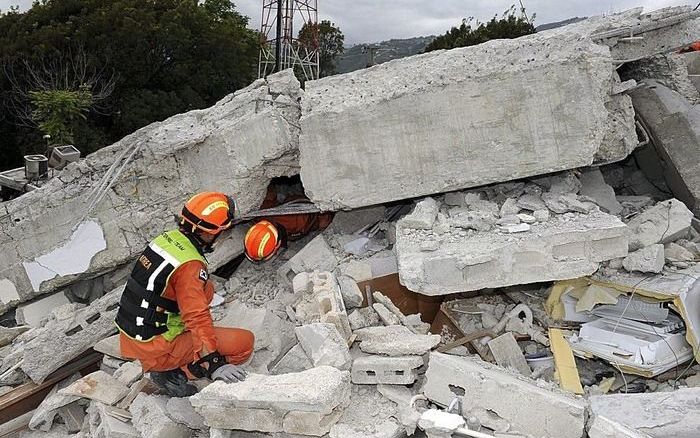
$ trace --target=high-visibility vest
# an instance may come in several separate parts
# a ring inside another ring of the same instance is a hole
[[[206,261],[191,241],[179,230],[165,232],[152,241],[146,248],[136,262],[122,294],[115,322],[122,333],[137,341],[148,342],[158,335],[163,335],[169,342],[184,331],[184,325],[179,315],[180,312],[176,301],[163,297],[171,275],[180,265],[197,259],[206,265]]]

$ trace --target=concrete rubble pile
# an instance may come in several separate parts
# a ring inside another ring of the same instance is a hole
[[[515,39],[406,58],[352,73],[306,82],[304,92],[290,71],[275,74],[227,97],[211,108],[190,112],[144,128],[67,169],[45,187],[0,206],[0,304],[7,327],[0,325],[0,395],[50,380],[53,386],[36,410],[16,420],[20,437],[138,438],[203,437],[289,437],[372,438],[475,436],[534,438],[695,437],[700,391],[700,324],[700,223],[695,216],[700,189],[695,173],[699,161],[697,57],[670,53],[700,37],[700,12],[682,6],[649,13],[633,10]],[[273,177],[300,175],[306,195],[321,209],[337,211],[329,228],[294,241],[275,259],[260,264],[231,262],[241,253],[244,225],[239,225],[209,261],[217,295],[210,308],[216,326],[246,328],[255,334],[255,353],[247,364],[247,380],[229,384],[197,379],[198,393],[186,399],[163,396],[139,363],[122,357],[113,321],[124,281],[134,259],[152,236],[172,226],[172,218],[188,195],[206,188],[234,194],[241,214],[258,208]],[[50,375],[92,348],[103,355],[99,370],[73,375],[55,384]]]

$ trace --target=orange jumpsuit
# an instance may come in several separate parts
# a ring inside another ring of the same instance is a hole
[[[163,295],[166,298],[177,301],[186,330],[171,342],[159,335],[146,343],[131,339],[122,333],[120,337],[120,347],[122,355],[129,358],[138,359],[141,363],[144,371],[165,371],[182,368],[190,375],[185,366],[201,358],[203,349],[206,354],[216,351],[225,357],[230,364],[242,364],[252,355],[254,347],[254,334],[248,330],[237,328],[214,328],[209,306],[214,294],[214,286],[210,280],[202,280],[199,273],[207,268],[201,261],[193,260],[180,265],[171,275]]]
[[[323,230],[329,226],[333,219],[335,213],[329,212],[323,213],[315,213],[274,216],[265,219],[275,224],[283,227],[287,233],[288,240],[295,240],[304,236],[313,231]],[[268,209],[296,200],[308,200],[308,198],[301,196],[289,196],[280,202],[277,198],[277,195],[271,186],[269,187],[264,200],[259,209]]]

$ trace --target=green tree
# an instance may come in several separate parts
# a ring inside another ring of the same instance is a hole
[[[76,87],[35,88],[30,86],[31,78],[21,64],[39,65],[42,59],[66,58],[74,47],[83,47],[88,65],[94,70],[114,77],[113,92],[101,101],[94,100],[90,108],[71,122],[75,145],[85,154],[112,143],[143,126],[189,110],[208,107],[227,94],[248,85],[256,76],[259,38],[256,32],[247,28],[248,19],[237,12],[233,4],[226,0],[40,0],[24,13],[13,11],[0,16],[0,169],[21,165],[21,154],[44,151],[42,132],[19,115],[17,89],[28,91],[68,90],[77,91]],[[91,87],[94,96],[98,89]]]
[[[330,76],[337,73],[336,68],[336,58],[344,52],[344,35],[339,27],[327,20],[322,20],[321,23],[307,23],[300,29],[298,37],[300,46],[311,51],[317,48],[319,51],[320,77]]]
[[[87,85],[83,85],[77,90],[56,90],[34,91],[29,92],[33,109],[32,118],[42,132],[49,135],[53,144],[61,145],[73,143],[73,123],[77,118],[87,119],[86,114],[93,103],[92,93]]]
[[[473,17],[463,20],[461,27],[454,27],[443,35],[439,36],[428,45],[425,50],[427,52],[435,50],[456,48],[477,45],[493,39],[511,39],[537,32],[533,24],[536,15],[529,17],[523,7],[519,12],[513,4],[500,18],[495,16],[485,24],[478,21],[472,27]]]

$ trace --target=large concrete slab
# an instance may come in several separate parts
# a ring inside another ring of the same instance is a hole
[[[258,207],[264,196],[269,180],[273,177],[298,173],[298,129],[300,89],[290,70],[256,82],[246,88],[226,97],[210,108],[188,112],[148,126],[68,167],[41,188],[0,206],[0,313],[16,304],[67,285],[111,271],[133,260],[149,241],[163,230],[174,226],[173,217],[192,194],[202,190],[219,190],[235,195],[239,211],[244,212]]]
[[[477,416],[486,426],[490,418],[507,422],[510,426],[509,432],[517,432],[537,436],[564,438],[580,438],[584,432],[587,402],[583,399],[564,392],[555,387],[549,387],[518,375],[512,374],[499,367],[474,358],[465,358],[432,352],[430,356],[429,366],[426,374],[425,395],[431,400],[443,406],[448,406],[456,396],[466,395],[462,399],[462,415],[466,418]]]
[[[448,219],[431,230],[408,228],[402,218],[397,225],[395,250],[398,255],[400,282],[411,290],[427,295],[442,295],[474,290],[581,277],[592,274],[599,268],[600,262],[626,256],[628,248],[627,227],[617,217],[598,211],[589,214],[569,213],[562,215],[553,215],[545,222],[528,225],[529,231],[512,234],[498,229],[486,232],[466,231],[450,224]]]
[[[660,158],[659,163],[663,171],[664,178],[676,197],[681,200],[697,214],[700,195],[700,107],[692,105],[680,94],[650,79],[644,85],[631,93],[636,113],[649,132],[653,146]]]

